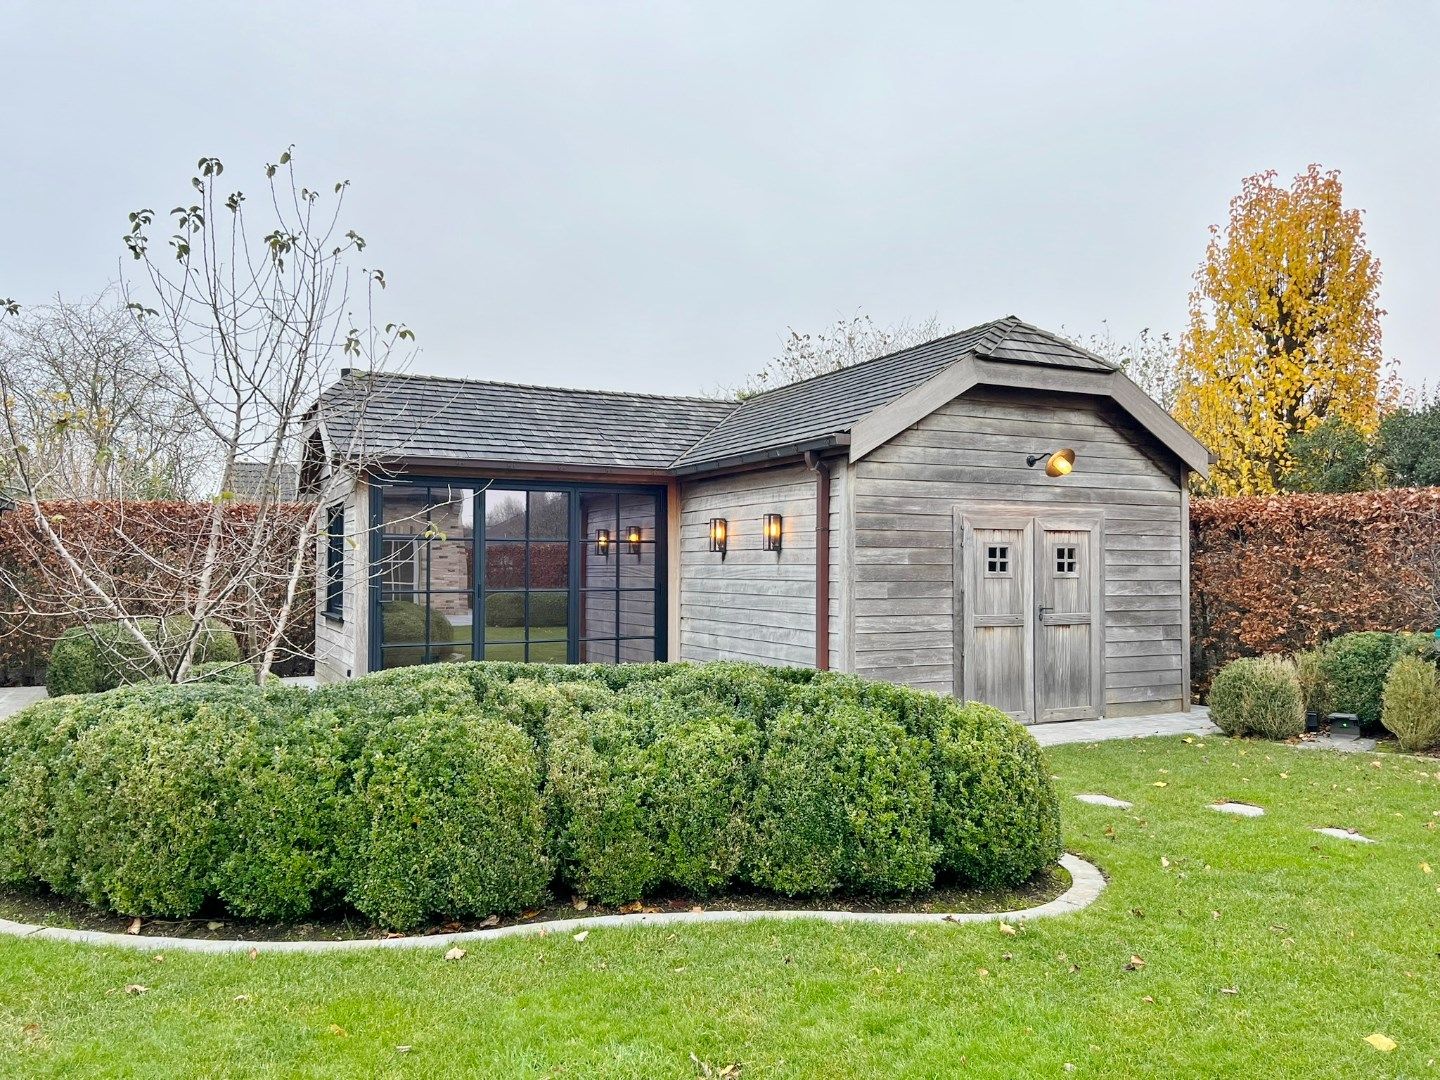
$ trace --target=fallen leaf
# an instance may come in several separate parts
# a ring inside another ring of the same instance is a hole
[[[584,942],[588,936],[589,932],[588,930],[584,931],[581,931],[573,935],[573,939],[577,942]]]
[[[1432,874],[1434,871],[1428,862],[1421,862],[1419,865],[1422,872],[1426,874]]]
[[[1143,1002],[1149,1004],[1154,1004],[1154,998],[1149,995],[1145,995],[1142,999]]]
[[[248,953],[248,957],[252,962],[258,959],[259,952],[258,948],[252,947]]]
[[[1168,786],[1167,782],[1163,781],[1156,781],[1151,785],[1158,788],[1163,788]]]
[[[701,905],[695,905],[690,908],[690,912],[696,914],[703,913],[706,909]]]
[[[1146,966],[1146,961],[1138,955],[1132,954],[1129,962],[1125,965],[1126,970],[1137,971]]]
[[[618,909],[621,914],[629,914],[642,912],[643,904],[640,900],[631,903],[625,904]]]
[[[1365,1038],[1365,1041],[1371,1045],[1377,1050],[1384,1053],[1388,1053],[1396,1049],[1398,1044],[1393,1040],[1382,1033],[1376,1032]]]
[[[587,910],[589,905],[587,900],[577,896],[572,899],[572,906],[575,910],[580,911]]]
[[[162,963],[166,960],[163,954],[156,954],[152,957],[152,961],[156,963]]]
[[[539,913],[539,909],[527,909],[521,913],[521,918],[526,920],[535,918]]]
[[[217,931],[224,928],[226,924],[221,921],[216,921],[212,920],[207,922],[207,930],[212,931]]]
[[[251,1002],[251,997],[247,994],[240,994],[233,997],[233,1002],[237,1004],[247,1004]]]
[[[449,961],[457,961],[465,957],[467,953],[465,949],[456,946],[448,950],[444,955],[444,960]]]
[[[1235,988],[1221,988],[1219,992],[1224,995],[1235,996],[1239,994],[1239,990]]]
[[[125,932],[128,935],[139,935],[143,924],[143,919],[139,917],[134,917],[131,921]]]
[[[398,1045],[394,1048],[398,1054],[407,1054],[411,1052],[413,1048],[411,1045]]]
[[[489,916],[479,924],[481,928],[493,927],[499,924],[500,920],[499,916],[496,913]]]
[[[143,985],[133,983],[125,985],[124,992],[131,995],[139,995],[148,992],[149,988]]]
[[[1162,856],[1160,861],[1162,868],[1169,868],[1171,864],[1167,857]]]
[[[337,1024],[332,1023],[328,1029],[333,1036],[340,1037],[347,1037],[348,1033],[345,1028]]]
[[[990,973],[988,969],[982,967],[982,968],[977,969],[977,976],[981,978],[985,978],[989,976]]]
[[[1015,926],[1009,924],[1002,921],[998,925],[999,931],[1003,934],[1009,936],[1013,936],[1017,934],[1017,930]]]

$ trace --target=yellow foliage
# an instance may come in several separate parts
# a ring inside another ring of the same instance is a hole
[[[1230,204],[1230,221],[1223,231],[1213,225],[1205,261],[1196,273],[1190,300],[1190,326],[1181,343],[1180,380],[1174,415],[1217,455],[1210,482],[1213,492],[1224,495],[1273,493],[1289,462],[1287,440],[1334,415],[1367,434],[1375,430],[1391,386],[1383,382],[1379,298],[1380,266],[1366,246],[1360,211],[1344,209],[1339,174],[1312,165],[1287,188],[1275,185],[1273,170],[1248,177]]]

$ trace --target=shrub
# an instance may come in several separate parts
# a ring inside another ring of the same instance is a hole
[[[1312,712],[1323,718],[1333,711],[1332,690],[1325,668],[1323,653],[1321,649],[1310,649],[1297,653],[1293,658],[1298,682],[1300,686],[1306,712]]]
[[[776,717],[768,728],[752,810],[753,839],[748,856],[747,878],[754,884],[787,895],[828,892],[839,888],[884,894],[914,891],[932,884],[938,849],[929,832],[934,793],[923,747],[899,725],[855,703],[839,703],[826,710],[790,709]]]
[[[1335,711],[1357,714],[1362,724],[1375,725],[1380,721],[1384,683],[1391,667],[1402,651],[1415,648],[1414,638],[1418,636],[1374,631],[1346,634],[1327,643],[1322,652],[1322,669],[1331,686]]]
[[[1243,658],[1231,662],[1216,675],[1209,693],[1210,716],[1213,722],[1228,735],[1253,735],[1278,740],[1296,737],[1304,731],[1304,701],[1294,664],[1285,658],[1268,656],[1259,658]]]
[[[1385,728],[1397,736],[1401,749],[1408,751],[1426,751],[1440,746],[1440,679],[1434,666],[1414,656],[1403,656],[1392,666],[1384,685],[1382,719]]]
[[[382,925],[403,930],[431,916],[469,916],[516,910],[540,902],[550,877],[540,799],[538,764],[533,744],[518,727],[474,712],[428,711],[378,726],[367,743],[349,799],[343,882],[347,902]]]
[[[717,702],[683,704],[657,693],[613,698],[613,706],[583,715],[571,697],[569,708],[552,711],[548,737],[547,799],[563,878],[581,894],[612,903],[633,900],[660,884],[672,884],[702,896],[729,883],[739,868],[747,831],[747,810],[759,740],[756,725]]]
[[[212,678],[181,686],[151,683],[45,701],[0,722],[0,883],[48,886],[57,893],[130,914],[187,915],[218,901],[235,915],[287,919],[345,904],[386,926],[406,928],[426,919],[508,912],[536,904],[550,885],[608,901],[630,900],[664,885],[703,895],[738,881],[791,894],[846,890],[887,895],[927,887],[937,871],[983,884],[1018,883],[1059,853],[1057,799],[1030,734],[994,710],[846,676],[733,664],[614,667],[469,663],[394,670],[311,691],[287,686],[232,685]]]
[[[399,667],[421,664],[424,660],[427,624],[426,608],[409,601],[392,600],[382,603],[381,619],[382,639],[384,643],[420,643],[412,648],[386,649],[385,654],[387,663]],[[431,608],[428,617],[429,641],[432,645],[450,643],[454,628],[441,611]]]
[[[1057,861],[1061,853],[1060,806],[1050,776],[1033,737],[999,710],[975,702],[962,705],[941,699],[940,722],[934,738],[935,815],[934,834],[940,845],[939,868],[983,886],[1015,886]]]
[[[128,628],[116,621],[71,628],[60,635],[52,649],[46,676],[47,690],[52,697],[75,693],[94,693],[157,677],[166,679],[190,637],[195,621],[184,615],[138,620],[138,628],[159,652],[166,666],[162,671]],[[194,664],[238,663],[242,658],[235,634],[213,619],[198,634],[193,659]]]

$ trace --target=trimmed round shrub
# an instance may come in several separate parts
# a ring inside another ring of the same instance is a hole
[[[1298,653],[1293,657],[1297,680],[1300,685],[1305,711],[1315,713],[1322,719],[1333,711],[1333,692],[1325,667],[1323,649],[1310,649]]]
[[[398,667],[423,664],[424,658],[427,625],[426,608],[411,601],[391,600],[381,604],[381,621],[382,639],[384,643],[418,644],[414,647],[385,650],[386,663]],[[440,610],[429,609],[429,641],[432,645],[449,643],[453,636],[453,626]]]
[[[986,887],[1018,885],[1057,861],[1061,853],[1060,803],[1036,741],[1023,727],[995,708],[974,702],[963,705],[940,698],[932,768],[935,784],[934,834],[940,846],[939,869]]]
[[[1294,664],[1285,658],[1266,656],[1258,658],[1243,658],[1226,665],[1216,676],[1211,686],[1208,702],[1212,721],[1226,734],[1235,736],[1254,735],[1267,739],[1282,740],[1297,737],[1304,731],[1304,700]]]
[[[349,904],[384,927],[407,930],[432,916],[465,917],[517,910],[541,902],[551,875],[540,799],[538,761],[533,744],[518,727],[483,715],[429,710],[377,727],[367,742],[349,798],[342,888]]]
[[[1414,639],[1421,636],[1376,631],[1346,634],[1327,643],[1322,650],[1321,668],[1331,688],[1334,711],[1356,714],[1363,725],[1374,725],[1380,723],[1384,685],[1391,666],[1404,651],[1417,651],[1418,647]]]
[[[1402,749],[1411,752],[1430,750],[1440,746],[1440,679],[1434,666],[1415,656],[1402,656],[1393,665],[1387,677],[1383,692],[1382,720],[1384,727],[1396,736]]]
[[[727,884],[739,869],[747,835],[747,811],[760,739],[756,725],[717,702],[681,704],[656,692],[612,699],[612,706],[583,714],[577,704],[553,713],[548,735],[547,803],[563,878],[579,893],[609,903],[631,901],[663,883],[703,896]]]
[[[841,701],[822,711],[791,707],[768,725],[751,814],[753,839],[747,857],[746,876],[753,884],[786,895],[826,893],[838,889],[885,894],[911,892],[931,885],[939,848],[930,835],[934,793],[925,747],[898,724],[855,703]]]
[[[153,678],[166,678],[178,661],[195,625],[189,616],[180,615],[157,619],[142,619],[137,622],[138,629],[154,645],[166,664],[163,671],[129,629],[117,621],[67,629],[53,645],[46,673],[46,688],[51,697],[80,693],[94,693]],[[208,620],[196,639],[193,664],[236,664],[243,658],[235,635],[217,620]]]

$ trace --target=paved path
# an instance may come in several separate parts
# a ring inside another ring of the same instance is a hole
[[[1060,722],[1032,726],[1029,730],[1042,746],[1090,742],[1160,735],[1178,735],[1183,734],[1206,735],[1218,734],[1219,730],[1209,719],[1207,707],[1195,706],[1189,712],[1156,714],[1131,717],[1106,718],[1097,720]]]
[[[0,687],[0,718],[12,715],[27,706],[46,697],[46,691],[43,687]]]

